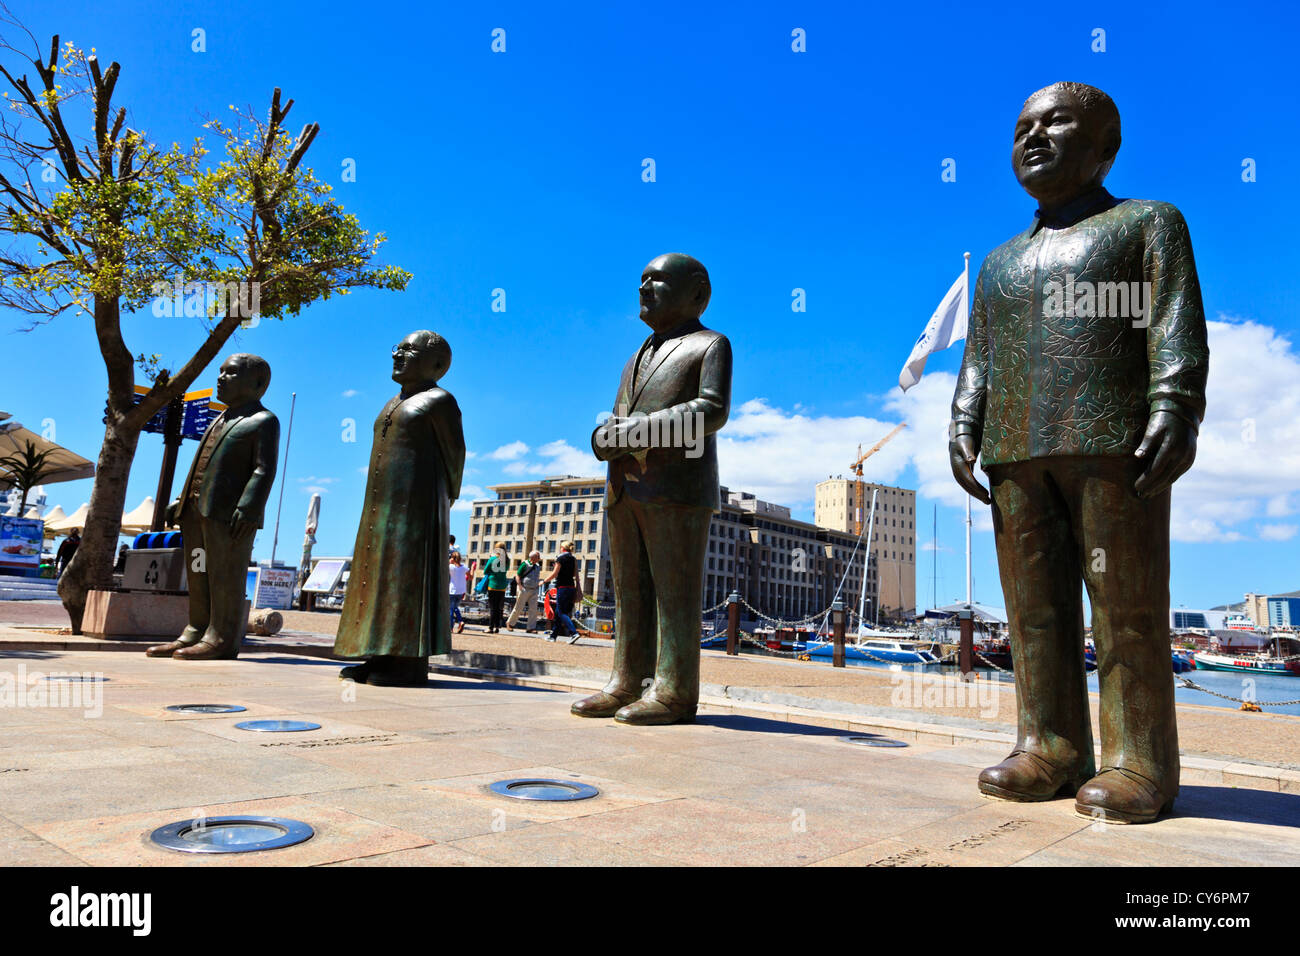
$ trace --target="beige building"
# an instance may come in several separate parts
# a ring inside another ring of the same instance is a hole
[[[882,614],[896,614],[900,609],[909,613],[916,608],[916,494],[914,490],[842,478],[828,478],[816,485],[813,522],[818,526],[855,535],[868,524],[873,489],[877,494],[876,511],[872,534],[871,551],[879,569]],[[862,493],[860,511],[857,488],[860,484]]]
[[[791,518],[790,508],[757,499],[754,495],[721,488],[722,508],[711,521],[704,572],[704,608],[722,603],[734,588],[753,607],[773,617],[794,620],[818,613],[828,607],[842,578],[842,600],[855,611],[859,603],[863,564],[861,551],[853,558],[857,535],[841,533]],[[533,548],[541,552],[547,574],[562,541],[573,539],[586,594],[605,604],[613,601],[612,570],[602,507],[605,479],[564,476],[537,481],[490,486],[497,499],[473,502],[468,541],[462,553],[483,565],[495,541],[503,541],[513,562]],[[875,563],[868,570],[867,595],[869,616],[873,617],[877,592]]]
[[[1243,612],[1255,625],[1265,628],[1269,627],[1268,595],[1251,593],[1247,592],[1244,596]]]

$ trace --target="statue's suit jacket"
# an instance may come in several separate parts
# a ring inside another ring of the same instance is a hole
[[[964,356],[952,408],[955,435],[971,435],[979,446],[982,467],[1053,456],[1130,456],[1142,441],[1150,413],[1165,411],[1180,416],[1196,429],[1204,415],[1208,359],[1206,322],[1187,226],[1177,208],[1164,202],[1117,199],[1100,187],[1069,204],[1052,222],[1039,216],[1026,231],[998,247],[984,261],[977,280]],[[1133,308],[1115,310],[1119,292],[1141,294],[1147,311],[1135,327]],[[1062,309],[1061,288],[1098,291],[1090,303],[1076,290],[1073,309]]]
[[[244,414],[233,417],[229,409],[225,414],[224,429],[206,467],[198,494],[199,515],[227,525],[238,507],[245,519],[262,528],[265,507],[276,475],[279,431],[278,419],[257,401],[243,407]],[[214,420],[205,433],[181,491],[180,503],[176,516],[177,523],[189,508],[196,467],[209,431],[217,424]]]
[[[725,423],[729,415],[732,366],[731,346],[725,336],[696,323],[694,328],[662,341],[640,382],[635,376],[643,354],[654,339],[651,335],[625,365],[615,402],[614,414],[631,417],[642,415],[655,419],[660,435],[668,434],[669,423],[676,420],[678,429],[687,416],[699,415],[700,428],[696,433],[698,457],[688,457],[685,447],[652,447],[642,455],[622,452],[609,461],[605,503],[607,508],[626,496],[640,502],[721,508],[715,434]],[[611,450],[600,448],[594,433],[592,447],[598,458],[605,458]]]

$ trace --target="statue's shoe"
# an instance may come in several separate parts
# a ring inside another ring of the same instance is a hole
[[[373,686],[423,687],[428,683],[428,660],[423,658],[407,658],[393,659],[373,659],[369,661],[370,667],[364,682]]]
[[[1076,796],[1075,811],[1078,816],[1107,823],[1134,824],[1153,822],[1162,813],[1172,811],[1176,791],[1168,796],[1151,781],[1133,771],[1123,768],[1106,767],[1080,788]]]
[[[615,715],[616,722],[634,725],[662,725],[693,722],[696,715],[696,706],[671,706],[655,699],[644,698],[619,709]]]
[[[1077,790],[1080,780],[1071,773],[1069,768],[1057,767],[1045,758],[1027,751],[1016,751],[998,765],[987,768],[980,773],[978,783],[980,792],[991,798],[1020,802],[1033,802],[1051,800],[1064,790]]]
[[[368,660],[361,663],[345,667],[341,669],[338,675],[340,680],[351,680],[357,683],[366,683],[371,667],[371,662]]]
[[[232,646],[233,642],[205,637],[202,641],[190,646],[180,648],[173,653],[173,659],[198,660],[233,659],[238,651]]]
[[[571,705],[571,714],[582,717],[603,718],[613,717],[622,708],[638,700],[638,694],[618,691],[612,692],[600,691]]]
[[[176,640],[170,642],[149,647],[145,652],[147,657],[172,657],[177,650],[197,644],[203,635],[188,625],[185,630]]]

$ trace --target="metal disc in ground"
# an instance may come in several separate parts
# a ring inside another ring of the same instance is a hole
[[[309,731],[319,729],[321,725],[312,722],[295,720],[265,719],[246,721],[236,724],[237,729],[259,732],[292,732]]]
[[[244,706],[229,704],[183,704],[181,705],[170,705],[165,708],[169,712],[190,713],[210,713],[214,714],[242,712],[247,711]]]
[[[893,748],[910,746],[906,743],[895,739],[869,734],[838,736],[839,741],[865,746]]]
[[[517,799],[540,801],[567,801],[587,799],[598,795],[599,790],[591,785],[558,780],[538,778],[518,778],[494,782],[487,787],[492,792]]]
[[[97,675],[60,675],[49,675],[44,678],[45,681],[54,682],[82,683],[101,682],[106,682],[108,678]]]
[[[149,837],[154,844],[170,850],[193,853],[241,853],[280,848],[304,842],[314,835],[313,827],[303,822],[291,819],[260,816],[224,816],[174,822],[154,830]]]

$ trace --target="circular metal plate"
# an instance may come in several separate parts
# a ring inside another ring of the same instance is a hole
[[[306,823],[290,819],[261,816],[224,816],[211,818],[175,822],[156,829],[149,836],[154,844],[170,850],[193,853],[240,853],[287,847],[306,841],[314,835],[314,829]]]
[[[184,713],[211,713],[216,714],[242,712],[247,711],[244,706],[230,704],[183,704],[166,706],[166,711]]]
[[[907,743],[895,739],[869,734],[857,734],[837,737],[838,741],[859,745],[875,747],[908,747]]]
[[[494,782],[487,787],[491,792],[517,799],[540,801],[569,801],[587,799],[598,795],[599,791],[596,787],[587,784],[543,778],[518,778]]]
[[[54,682],[84,683],[99,682],[106,682],[108,678],[96,675],[49,675],[44,678],[45,681]]]
[[[258,720],[243,721],[234,726],[238,729],[259,732],[290,732],[309,731],[319,729],[321,725],[312,722],[293,720],[264,719]]]

